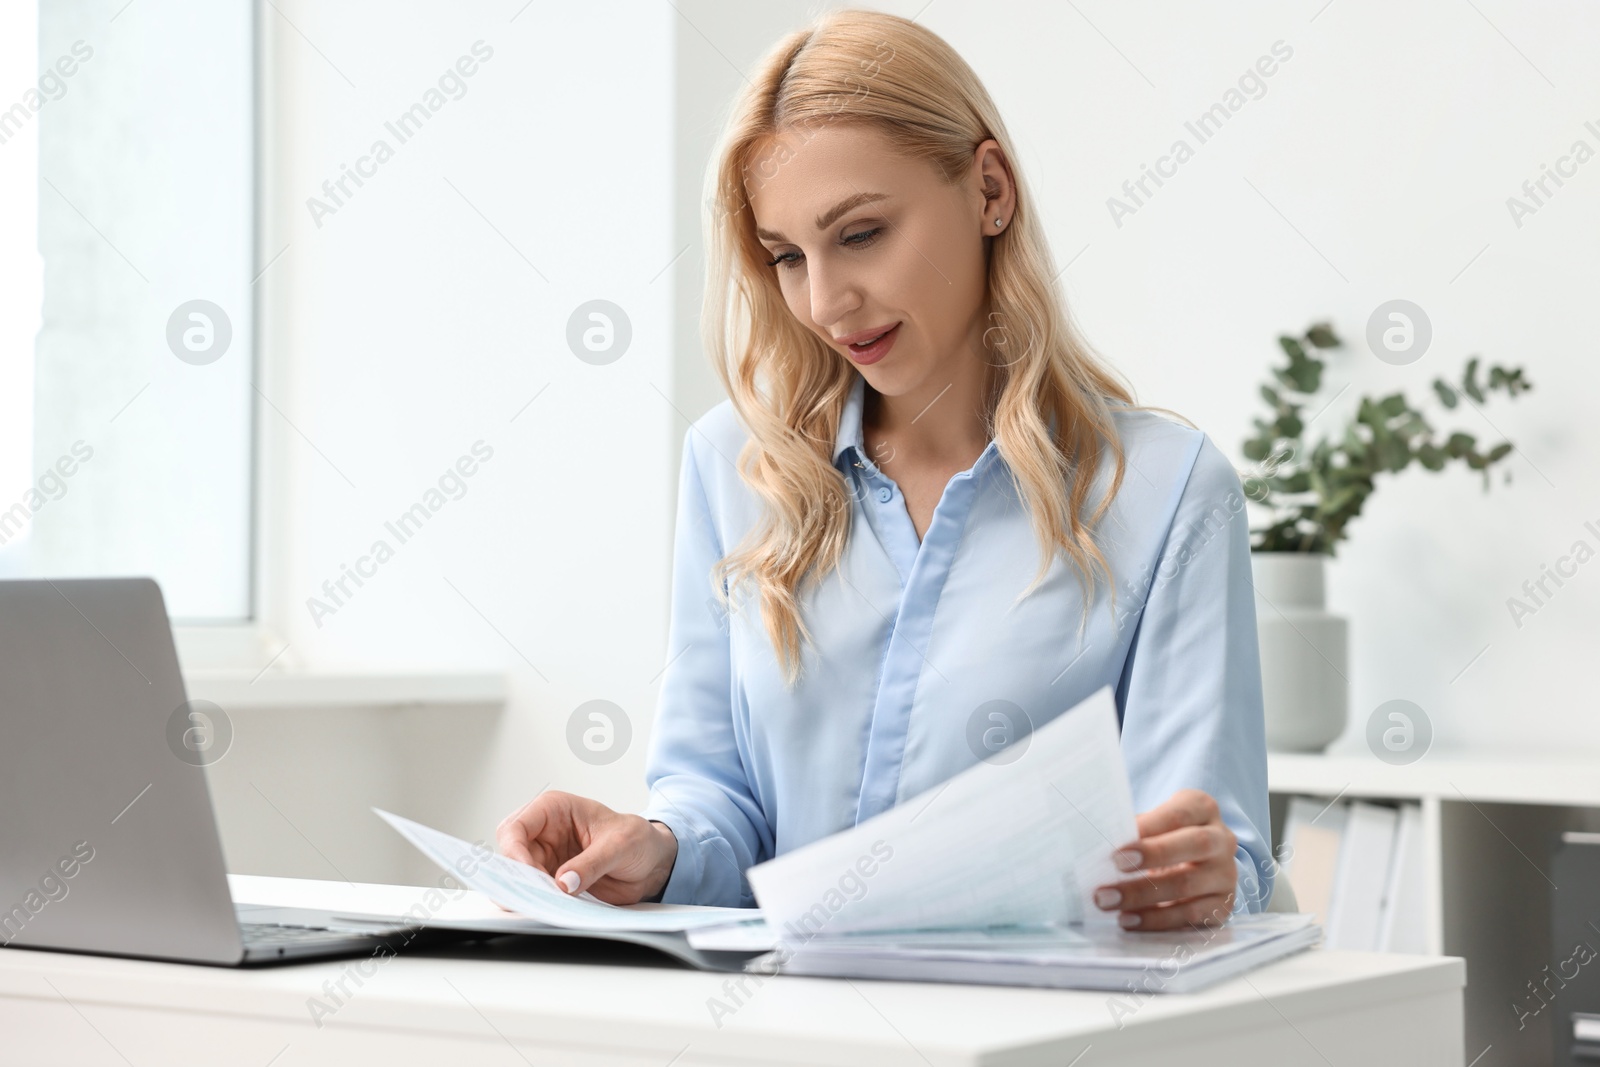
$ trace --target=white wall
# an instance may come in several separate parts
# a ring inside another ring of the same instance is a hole
[[[271,80],[267,254],[288,246],[264,277],[266,390],[288,421],[264,411],[288,463],[268,484],[282,512],[283,575],[273,604],[303,665],[503,667],[514,692],[505,714],[338,729],[353,775],[316,788],[256,761],[297,823],[358,843],[373,788],[441,826],[474,837],[547,783],[629,807],[643,801],[642,758],[664,651],[671,519],[682,416],[697,417],[721,395],[698,348],[700,177],[740,75],[810,4],[631,3],[627,19],[588,9],[476,5],[469,9],[371,3],[292,7],[296,27],[266,11]],[[1581,654],[1594,640],[1600,564],[1586,568],[1518,631],[1504,601],[1600,520],[1588,397],[1597,385],[1583,317],[1600,272],[1591,242],[1600,206],[1600,162],[1586,167],[1519,230],[1504,202],[1575,140],[1600,110],[1584,44],[1600,26],[1577,6],[1533,14],[1507,4],[1247,3],[1199,12],[1188,5],[933,2],[919,17],[969,58],[1005,114],[1055,247],[1073,307],[1095,344],[1133,379],[1142,401],[1183,410],[1237,459],[1278,335],[1327,316],[1352,344],[1330,376],[1351,393],[1423,389],[1473,355],[1527,366],[1534,393],[1443,420],[1488,437],[1515,439],[1514,484],[1485,494],[1466,472],[1385,479],[1332,569],[1332,606],[1352,618],[1352,731],[1335,748],[1358,748],[1366,713],[1393,696],[1421,704],[1444,746],[1600,746],[1600,722],[1582,702]],[[303,604],[480,437],[496,456],[345,608],[315,627]],[[337,214],[315,227],[303,203],[481,37],[495,55]],[[1294,55],[1149,203],[1117,227],[1105,204],[1280,39]],[[232,838],[260,830],[280,842],[247,865],[328,877],[325,864],[242,786],[240,776],[218,794]],[[1410,368],[1380,364],[1360,341],[1369,312],[1394,296],[1419,302],[1434,322],[1433,350]],[[596,696],[621,703],[636,727],[630,752],[610,767],[591,768],[568,753],[563,730],[573,707]],[[625,307],[636,331],[629,354],[608,367],[580,363],[561,340],[571,308],[598,295]],[[308,721],[283,719],[274,745],[315,744]],[[448,746],[457,767],[431,780],[427,759]],[[377,775],[371,758],[416,764]],[[392,869],[375,851],[365,871]]]

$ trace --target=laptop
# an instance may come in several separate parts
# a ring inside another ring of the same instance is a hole
[[[234,966],[371,953],[386,945],[415,944],[423,928],[402,922],[343,918],[330,913],[234,904],[205,774],[205,731],[218,728],[203,702],[189,704],[160,587],[150,578],[0,580],[0,876],[0,947],[58,950]],[[464,936],[460,932],[428,930],[424,940]]]

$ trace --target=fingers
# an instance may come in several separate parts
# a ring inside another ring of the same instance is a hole
[[[563,794],[546,791],[540,794],[501,821],[496,830],[496,842],[502,854],[512,859],[534,866],[540,866],[533,853],[531,846],[549,826],[551,808],[561,802]]]
[[[1200,826],[1186,826],[1141,841],[1138,847],[1144,861],[1138,866],[1148,870],[1168,867],[1187,862],[1201,862],[1221,857],[1234,857],[1238,839],[1225,824],[1219,822]]]
[[[1132,879],[1097,889],[1094,902],[1104,910],[1138,911],[1171,902],[1230,892],[1234,889],[1237,878],[1237,868],[1231,856],[1224,861],[1214,861],[1198,864],[1186,864],[1160,870],[1142,872]]]
[[[1179,791],[1166,801],[1154,808],[1137,816],[1137,827],[1141,838],[1153,837],[1186,826],[1202,825],[1220,819],[1220,812],[1215,799],[1203,791],[1195,789],[1185,789]]]
[[[501,821],[496,830],[496,840],[502,855],[548,872],[569,895],[589,891],[608,903],[631,904],[655,889],[638,889],[654,876],[656,889],[666,876],[656,872],[664,864],[668,873],[676,852],[677,840],[663,823],[660,832],[638,815],[621,815],[597,801],[557,791],[546,791]],[[669,850],[658,836],[664,830]]]
[[[1223,925],[1229,918],[1236,895],[1238,872],[1235,860],[1237,837],[1222,821],[1216,800],[1201,790],[1187,789],[1175,793],[1168,801],[1137,817],[1140,840],[1117,851],[1115,858],[1120,869],[1138,871],[1134,877],[1096,890],[1095,904],[1105,910],[1119,910],[1118,922],[1126,929],[1163,930]]]
[[[1157,931],[1198,928],[1214,928],[1225,924],[1231,915],[1235,894],[1230,892],[1211,894],[1161,906],[1123,914],[1118,921],[1124,928],[1142,931]]]
[[[575,894],[590,888],[618,866],[634,859],[639,845],[624,829],[625,823],[615,820],[604,823],[592,835],[588,846],[560,866],[555,873],[556,880],[568,893]]]

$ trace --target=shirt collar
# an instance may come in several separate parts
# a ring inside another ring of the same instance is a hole
[[[853,446],[859,454],[864,453],[864,442],[862,425],[864,408],[864,378],[857,372],[843,409],[835,441],[832,459],[835,465],[839,464],[840,456]]]
[[[849,460],[848,451],[854,448],[856,456],[865,457],[863,429],[864,397],[865,379],[857,372],[843,408],[834,444],[832,460],[835,466],[839,465],[842,456]],[[975,465],[986,465],[999,459],[998,443],[991,439]],[[1050,421],[1053,433],[1055,422],[1053,415]]]

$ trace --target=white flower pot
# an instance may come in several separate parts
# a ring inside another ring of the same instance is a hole
[[[1327,556],[1319,553],[1253,552],[1252,560],[1263,689],[1267,747],[1273,751],[1319,752],[1345,731],[1348,712],[1348,622],[1326,611],[1324,578]]]

